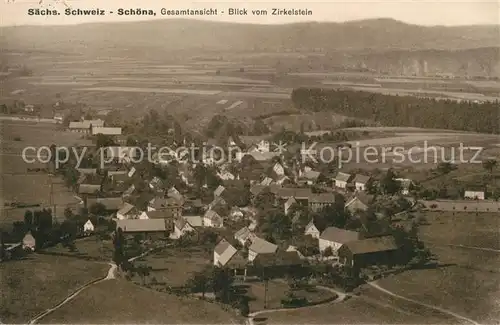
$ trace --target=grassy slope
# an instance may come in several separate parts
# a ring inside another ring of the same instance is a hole
[[[31,255],[25,260],[0,263],[0,274],[2,278],[0,282],[0,319],[5,323],[25,323],[37,314],[55,305],[81,286],[95,279],[105,276],[109,266],[103,263],[88,262],[71,258],[39,255]]]

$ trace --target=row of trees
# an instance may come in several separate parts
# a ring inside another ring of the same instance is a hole
[[[461,102],[449,100],[441,100],[420,98],[409,96],[391,96],[366,92],[343,90],[335,90],[315,88],[297,88],[292,93],[292,101],[297,108],[318,111],[330,111],[353,118],[368,119],[390,126],[404,126],[428,128],[462,130],[498,134],[500,129],[498,119],[498,102],[475,103],[467,101]]]

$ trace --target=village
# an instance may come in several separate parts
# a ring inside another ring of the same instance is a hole
[[[338,169],[331,163],[305,161],[295,153],[285,152],[271,140],[229,136],[223,141],[201,144],[208,147],[237,148],[234,159],[221,160],[224,151],[219,152],[217,157],[198,153],[195,157],[178,157],[175,148],[187,145],[185,140],[170,139],[168,156],[153,154],[153,161],[141,161],[137,155],[143,146],[122,134],[122,128],[105,126],[103,120],[83,120],[68,122],[67,131],[80,134],[94,143],[78,167],[76,158],[63,159],[66,163],[56,169],[54,161],[57,153],[43,170],[61,177],[81,201],[79,209],[66,208],[63,221],[53,217],[50,208],[35,212],[27,208],[23,222],[15,222],[11,234],[2,238],[2,260],[21,258],[28,252],[74,256],[80,249],[84,251],[89,238],[114,244],[106,253],[93,259],[112,258],[122,276],[132,281],[140,278],[139,284],[179,293],[202,294],[204,300],[212,294],[218,302],[235,307],[243,317],[255,310],[244,293],[236,293],[235,283],[260,282],[264,285],[264,302],[258,309],[268,309],[268,281],[274,279],[288,283],[289,289],[284,290],[275,308],[293,308],[342,299],[361,284],[410,269],[426,268],[438,262],[418,235],[418,226],[425,221],[420,212],[426,209],[439,211],[445,208],[442,202],[419,200],[419,185],[409,179],[397,177],[392,168],[373,176],[368,172],[354,174]],[[170,255],[192,249],[203,251],[202,267],[182,275],[175,285],[162,286],[158,278],[162,276],[153,265],[161,264],[164,254]],[[485,199],[483,191],[465,191],[463,199],[447,205],[469,204],[472,208]],[[312,286],[326,286],[329,295],[317,297],[303,288]],[[496,202],[484,201],[498,211]],[[219,291],[211,287],[218,280]],[[102,165],[103,156],[107,163]]]

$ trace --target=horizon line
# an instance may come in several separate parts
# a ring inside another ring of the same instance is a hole
[[[390,17],[384,17],[360,19],[356,19],[341,21],[322,21],[316,20],[292,22],[276,23],[243,22],[231,21],[218,21],[210,19],[190,18],[182,18],[168,18],[146,19],[142,19],[127,21],[106,21],[84,22],[72,24],[14,24],[0,25],[0,28],[25,27],[66,27],[88,25],[128,24],[151,22],[180,21],[191,21],[218,24],[250,25],[261,26],[279,26],[294,25],[317,24],[332,24],[339,25],[351,23],[373,21],[381,20],[390,21],[406,25],[427,28],[452,28],[475,27],[500,27],[500,21],[497,23],[456,25],[427,25],[411,23]]]

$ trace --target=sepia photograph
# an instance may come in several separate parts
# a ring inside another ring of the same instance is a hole
[[[258,0],[0,0],[0,324],[220,324],[245,325],[312,324],[427,324],[500,325],[500,2],[496,0],[320,0],[316,1]]]

